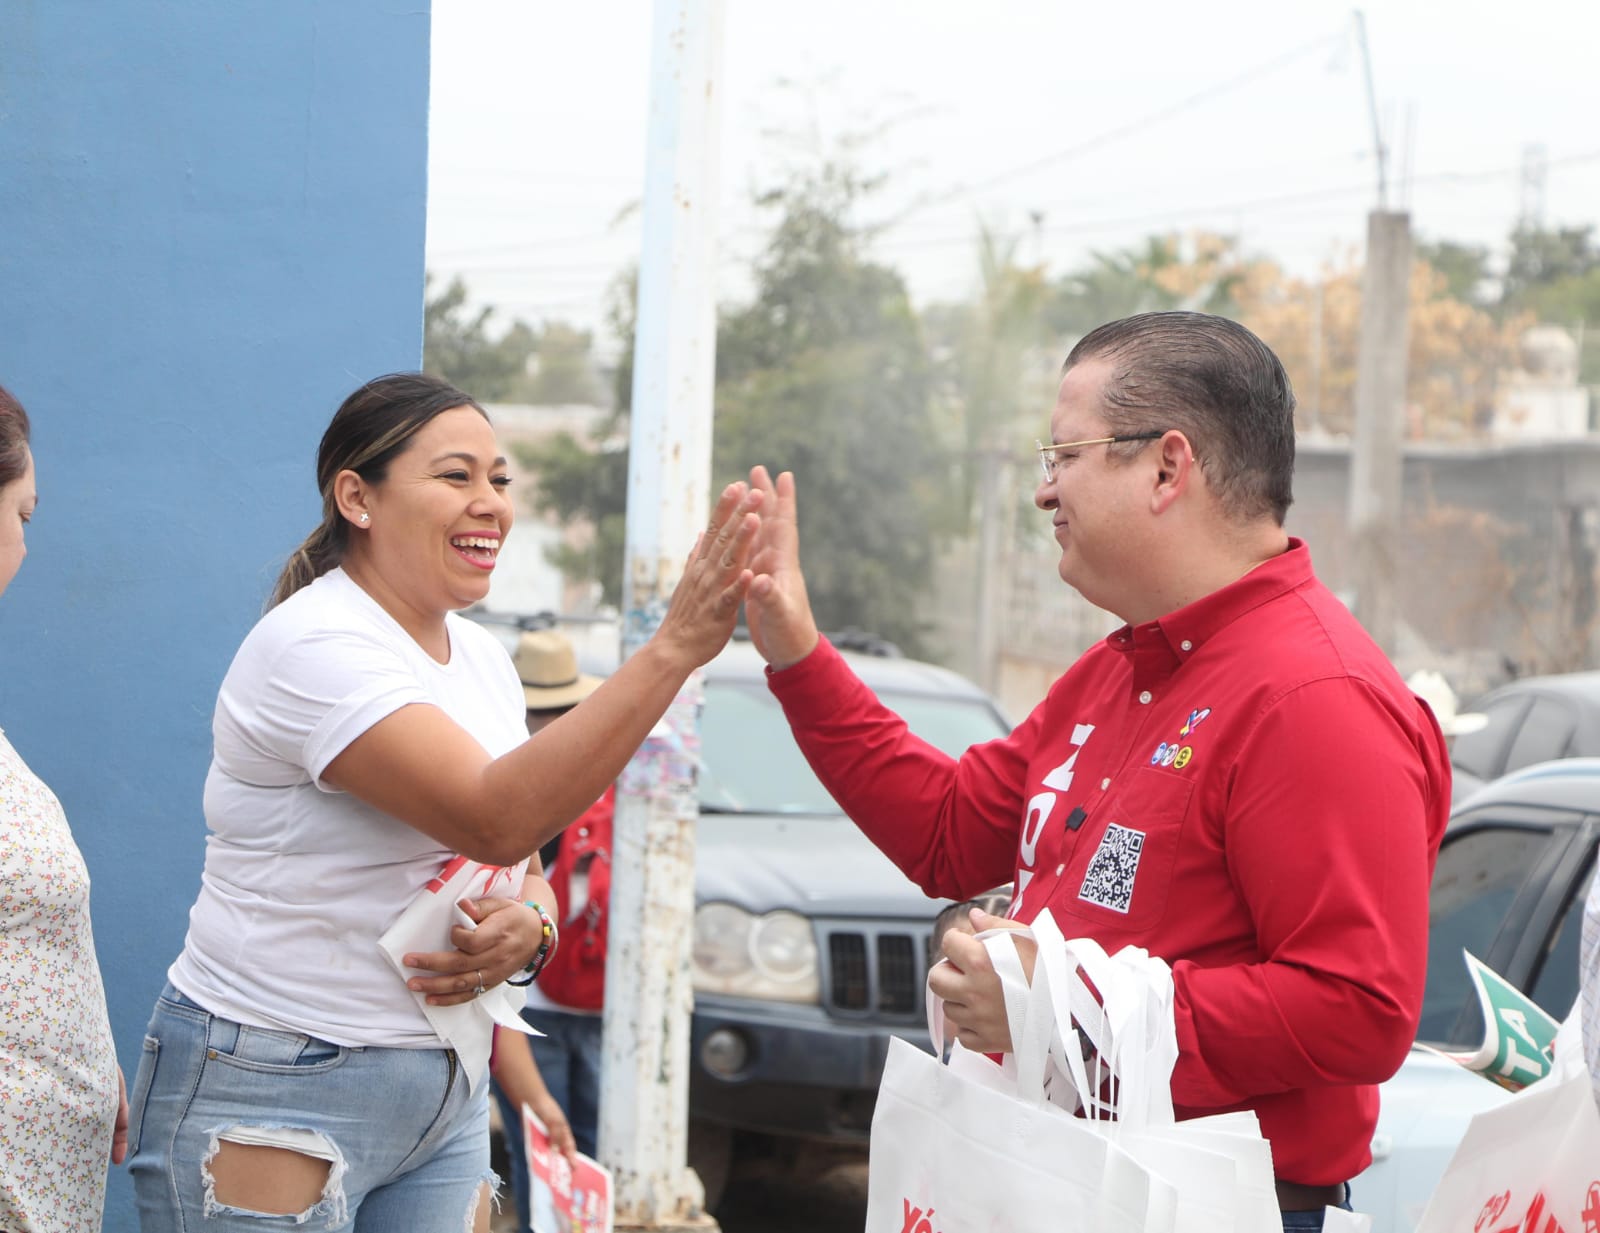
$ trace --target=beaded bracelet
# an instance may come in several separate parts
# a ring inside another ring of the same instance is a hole
[[[523,902],[538,914],[541,924],[541,936],[538,948],[530,961],[520,973],[522,978],[508,977],[504,983],[519,987],[530,985],[538,978],[558,944],[559,936],[555,921],[543,907],[532,900]]]

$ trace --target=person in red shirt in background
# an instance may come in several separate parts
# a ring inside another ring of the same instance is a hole
[[[532,1038],[497,1028],[492,1074],[511,1166],[511,1179],[522,1233],[530,1233],[529,1180],[521,1132],[521,1105],[526,1102],[547,1128],[552,1147],[570,1157],[574,1151],[596,1158],[602,1043],[602,1020],[614,789],[610,789],[539,854],[557,902],[561,942],[529,991],[524,1018],[546,1035]],[[564,633],[549,629],[523,632],[513,658],[524,688],[527,727],[531,735],[574,707],[602,684],[600,678],[579,672],[574,644]]]
[[[1448,755],[1437,723],[1341,602],[1315,578],[1306,544],[1284,532],[1294,461],[1294,397],[1279,359],[1247,329],[1217,316],[1172,311],[1111,322],[1085,336],[1066,359],[1034,504],[1051,519],[1062,581],[1127,624],[1084,653],[1014,733],[952,759],[912,736],[817,633],[800,568],[794,477],[754,469],[751,482],[769,498],[745,609],[754,642],[769,664],[769,683],[820,780],[873,841],[930,895],[961,900],[1014,879],[1010,922],[974,912],[975,928],[1027,922],[1047,907],[1068,936],[1093,936],[1109,949],[1137,943],[1173,966],[1180,1054],[1172,1089],[1180,1118],[1251,1108],[1271,1144],[1285,1229],[1321,1229],[1324,1205],[1349,1205],[1348,1181],[1368,1165],[1380,1083],[1396,1071],[1414,1039],[1425,981],[1429,881],[1450,805]],[[934,985],[964,1046],[990,1053],[1011,1048],[998,981],[980,944],[952,930]]]

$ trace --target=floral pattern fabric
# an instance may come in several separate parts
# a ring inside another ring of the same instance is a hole
[[[28,768],[0,732],[0,1228],[10,1233],[86,1233],[100,1229],[107,1167],[118,1101],[116,1058],[90,925],[88,872],[57,798]]]

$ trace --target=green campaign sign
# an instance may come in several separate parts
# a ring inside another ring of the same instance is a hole
[[[1554,1041],[1560,1023],[1514,986],[1465,950],[1464,957],[1477,990],[1486,1025],[1486,1048],[1480,1055],[1482,1073],[1503,1086],[1514,1089],[1521,1088],[1543,1077],[1551,1069]]]

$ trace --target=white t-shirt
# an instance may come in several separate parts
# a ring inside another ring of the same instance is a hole
[[[488,631],[452,613],[447,616],[451,660],[439,665],[343,570],[333,569],[267,613],[244,640],[221,686],[213,721],[214,753],[203,796],[209,833],[201,890],[191,913],[185,948],[168,973],[175,987],[215,1014],[249,1025],[299,1031],[343,1045],[438,1047],[440,1041],[376,940],[453,854],[420,831],[320,781],[321,773],[354,739],[399,708],[419,702],[438,706],[496,758],[527,740],[522,689],[509,656]]]

